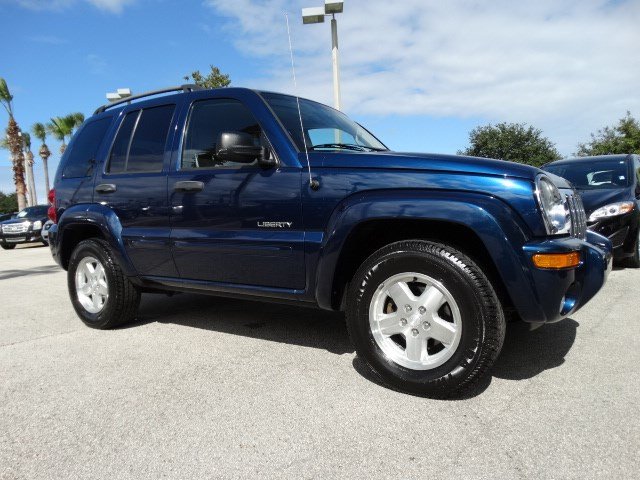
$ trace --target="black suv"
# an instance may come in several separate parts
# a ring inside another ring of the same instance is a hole
[[[15,217],[0,223],[0,246],[6,250],[13,249],[18,244],[24,243],[41,242],[45,245],[49,244],[43,239],[41,234],[43,226],[48,221],[47,212],[49,207],[45,205],[39,205],[26,208],[19,212]]]

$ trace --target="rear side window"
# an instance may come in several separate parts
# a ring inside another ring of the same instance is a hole
[[[103,118],[87,124],[82,128],[74,140],[62,173],[63,178],[86,177],[92,174],[96,154],[101,143],[111,122],[112,118]]]
[[[166,105],[128,113],[122,123],[114,142],[109,163],[108,172],[114,173],[132,172],[130,173],[157,172],[162,171],[166,142],[175,107],[174,105]]]

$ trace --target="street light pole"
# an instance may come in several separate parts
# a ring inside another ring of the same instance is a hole
[[[302,11],[303,24],[323,23],[326,16],[331,16],[332,63],[333,69],[334,106],[337,110],[341,110],[341,96],[340,87],[339,64],[339,54],[337,24],[335,14],[343,12],[343,0],[325,0],[324,7],[303,8]]]
[[[333,75],[334,95],[334,106],[337,110],[341,110],[341,97],[340,88],[339,65],[339,50],[338,43],[337,22],[334,15],[331,21],[332,52]]]

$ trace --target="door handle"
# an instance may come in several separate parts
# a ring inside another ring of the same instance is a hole
[[[174,190],[178,192],[197,192],[202,191],[204,187],[204,183],[200,181],[177,181],[174,186]]]
[[[101,184],[97,186],[96,185],[95,190],[96,192],[105,194],[107,193],[111,193],[116,192],[117,188],[115,184]]]

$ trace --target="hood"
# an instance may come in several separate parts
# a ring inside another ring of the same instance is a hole
[[[531,166],[506,161],[475,157],[456,155],[413,153],[402,153],[389,151],[377,152],[339,152],[309,152],[311,165],[332,168],[365,168],[426,170],[517,177],[533,180],[541,170]],[[300,160],[303,165],[306,161],[302,152]]]
[[[6,220],[0,223],[3,225],[14,224],[20,224],[26,222],[32,223],[39,220],[44,224],[45,223],[47,219],[46,218],[32,217],[23,217],[21,218],[15,218],[7,220]]]
[[[582,199],[587,215],[591,214],[592,212],[601,207],[611,203],[634,200],[632,193],[632,189],[628,188],[623,188],[619,189],[577,189]]]

